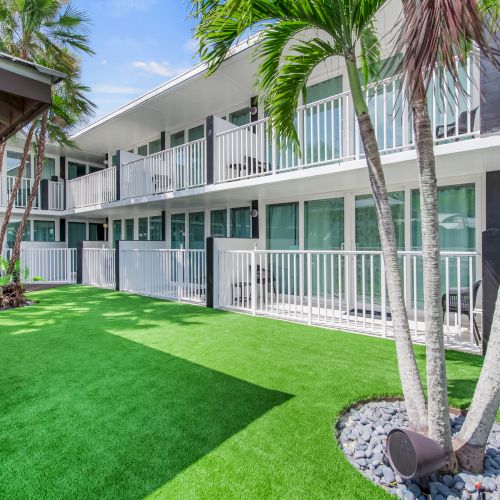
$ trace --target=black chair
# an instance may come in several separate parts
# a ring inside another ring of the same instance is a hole
[[[246,305],[247,299],[251,300],[251,283],[246,281],[234,282],[232,286],[233,300],[233,304],[238,305]],[[261,265],[256,265],[256,284],[257,288],[262,282],[263,287],[267,287],[267,290],[273,294],[273,296],[277,296],[276,291],[276,282],[274,274],[272,274],[270,269],[266,270],[261,270]],[[249,266],[249,275],[251,275],[251,266]],[[236,289],[237,293],[235,297],[234,291]],[[265,277],[261,275],[265,273]]]
[[[481,337],[478,326],[475,319],[474,312],[478,294],[482,281],[480,280],[473,285],[472,292],[473,293],[472,300],[472,306],[471,308],[470,294],[470,290],[468,287],[460,288],[460,309],[459,306],[459,296],[458,289],[454,288],[450,288],[448,295],[448,306],[446,301],[447,295],[443,293],[442,298],[443,321],[446,315],[446,312],[455,313],[467,316],[473,324],[473,333],[476,344],[480,345]]]
[[[453,136],[458,135],[466,134],[468,131],[467,123],[468,124],[468,111],[464,111],[459,115],[458,122],[458,133],[456,130],[456,122],[451,123],[446,126],[447,134],[447,138],[453,138]],[[445,137],[445,125],[438,125],[436,128],[436,138],[441,139]],[[470,119],[471,131],[474,131],[475,118],[478,108],[478,107],[472,109],[470,113]]]

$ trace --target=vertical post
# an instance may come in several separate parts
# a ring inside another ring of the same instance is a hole
[[[257,288],[256,283],[257,279],[256,260],[256,254],[254,249],[251,252],[251,304],[252,314],[256,316],[257,300]]]
[[[309,251],[307,254],[307,267],[306,271],[307,275],[307,283],[308,303],[308,324],[311,325],[312,323],[312,255]]]
[[[116,291],[120,291],[120,240],[116,240],[115,253],[115,289]]]
[[[76,280],[77,284],[83,284],[83,241],[78,241],[77,244],[77,263],[76,261],[77,267],[76,272],[77,278]]]
[[[206,306],[209,308],[214,308],[214,238],[209,236],[206,240]]]
[[[42,179],[40,182],[40,206],[41,210],[49,210],[49,181],[46,179]]]
[[[59,241],[61,242],[65,242],[66,240],[66,220],[65,218],[61,218],[60,220],[59,218]]]
[[[500,254],[498,250],[500,247],[500,228],[498,229],[490,229],[483,232],[482,243],[482,267],[483,293],[482,316],[483,326],[482,330],[483,336],[483,354],[485,354],[487,347],[492,326],[497,296],[500,283]]]
[[[161,239],[162,241],[166,242],[166,212],[164,209],[161,213]]]
[[[181,302],[182,293],[182,289],[184,280],[183,271],[182,259],[183,255],[183,250],[179,248],[176,252],[177,260],[176,258],[177,268],[177,300]]]
[[[206,180],[207,184],[214,184],[214,157],[215,139],[214,120],[214,116],[212,115],[206,118]]]
[[[116,153],[116,159],[117,157],[116,164],[116,200],[120,200],[121,198],[120,188],[121,184],[121,157],[120,150],[117,150]]]
[[[166,135],[165,131],[161,131],[160,138],[160,145],[161,151],[164,151],[166,148]]]

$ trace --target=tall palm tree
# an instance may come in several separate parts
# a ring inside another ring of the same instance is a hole
[[[67,77],[58,87],[58,91],[53,97],[53,108],[47,116],[45,126],[38,120],[37,148],[38,152],[45,150],[46,133],[41,133],[42,129],[48,132],[56,141],[64,144],[68,143],[67,135],[68,127],[78,121],[82,115],[92,108],[90,101],[84,97],[85,88],[79,82],[79,54],[84,53],[92,54],[87,35],[88,19],[83,13],[74,8],[68,0],[4,0],[0,5],[0,50],[21,58],[42,64],[65,73]],[[25,228],[34,198],[38,192],[38,183],[41,177],[36,175],[38,164],[42,169],[44,157],[37,154],[34,183],[20,227]],[[5,234],[10,217],[4,217],[1,234]],[[19,248],[23,233],[17,232],[15,248]]]
[[[260,30],[260,41],[256,48],[256,55],[259,59],[258,82],[260,93],[269,114],[270,124],[279,139],[292,139],[296,145],[299,139],[293,122],[298,99],[315,67],[328,58],[335,56],[343,58],[347,68],[348,78],[368,167],[368,172],[375,203],[394,328],[400,376],[410,419],[416,428],[426,427],[426,410],[425,399],[413,350],[400,273],[394,225],[376,137],[365,99],[358,71],[358,55],[365,64],[367,70],[375,66],[379,56],[379,49],[374,27],[374,17],[386,0],[299,0],[191,0],[194,15],[199,21],[194,33],[200,42],[200,55],[212,74],[221,65],[236,40],[253,29]]]
[[[439,64],[441,72],[450,74],[455,85],[465,93],[458,75],[457,62],[465,64],[468,50],[473,42],[495,64],[495,57],[489,43],[492,34],[486,18],[496,19],[497,0],[488,0],[481,3],[476,0],[463,0],[459,2],[451,0],[403,0],[403,15],[400,40],[397,50],[403,52],[402,67],[409,99],[411,103],[420,180],[420,208],[422,227],[423,272],[427,370],[428,404],[428,434],[440,443],[447,453],[449,470],[456,468],[457,463],[452,444],[448,400],[441,299],[439,228],[438,215],[438,193],[432,129],[428,109],[427,90],[432,80],[433,70]],[[487,391],[489,404],[482,407],[489,406],[490,414],[483,422],[483,431],[489,427],[476,442],[475,463],[472,464],[471,446],[461,446],[458,456],[464,467],[482,467],[484,448],[500,402],[500,373],[497,372],[496,391],[493,383]],[[492,342],[489,347],[494,350],[499,342]],[[497,370],[500,352],[496,353]],[[485,363],[485,369],[491,368],[490,363]],[[496,399],[496,409],[493,403]]]

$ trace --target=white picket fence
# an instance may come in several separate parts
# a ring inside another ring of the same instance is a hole
[[[232,128],[217,133],[215,147],[216,154],[215,179],[217,183],[267,175],[273,175],[298,169],[364,158],[364,152],[350,92],[345,92],[297,108],[295,123],[302,155],[292,145],[290,141],[282,140],[271,128],[267,118],[239,127]],[[465,95],[460,94],[449,78],[440,78],[434,74],[428,93],[429,109],[434,141],[438,143],[466,138],[478,133],[479,95],[472,82],[477,81],[478,67],[471,55],[464,67],[456,67],[467,91]],[[406,99],[401,76],[397,75],[365,86],[365,94],[381,154],[406,150],[414,147],[411,110]]]
[[[206,183],[206,139],[203,138],[124,164],[121,168],[120,181],[120,196],[125,199],[137,196],[166,193],[201,186]]]
[[[126,291],[144,295],[198,303],[205,302],[206,291],[205,250],[140,249],[120,250],[120,289]]]
[[[217,253],[215,280],[218,287],[217,297],[219,308],[243,311],[258,315],[262,315],[384,336],[393,336],[392,321],[387,295],[384,265],[381,252],[350,251],[240,251],[223,250]],[[447,341],[471,346],[478,344],[479,333],[472,320],[475,312],[480,312],[475,299],[477,294],[478,258],[476,253],[443,252],[441,256],[442,270],[442,293],[443,315]],[[424,340],[422,265],[422,254],[417,252],[400,252],[400,258],[405,298],[412,334],[415,340]]]
[[[70,209],[102,204],[116,201],[116,167],[110,167],[91,174],[80,177],[67,181],[66,186],[66,192],[67,208]]]
[[[76,283],[76,249],[60,248],[27,248],[21,250],[20,260],[22,269],[28,271],[27,280],[23,280],[28,284],[69,284]],[[3,255],[9,260],[11,256],[11,249],[5,251]]]
[[[84,248],[82,258],[82,283],[102,288],[115,289],[115,249],[91,248]]]

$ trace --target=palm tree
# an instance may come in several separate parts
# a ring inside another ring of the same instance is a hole
[[[44,155],[40,156],[45,150],[46,132],[59,143],[68,144],[67,134],[69,127],[77,122],[83,114],[92,109],[91,103],[84,96],[85,88],[79,82],[79,54],[84,53],[92,54],[86,33],[88,19],[84,14],[77,10],[66,0],[4,0],[0,6],[0,50],[21,58],[51,67],[64,73],[68,76],[58,87],[58,91],[53,97],[52,111],[46,116],[45,125],[38,121],[37,152],[34,183],[20,227],[25,229],[34,199],[38,192],[40,176],[35,173],[43,167]],[[5,234],[10,217],[5,214],[1,234]],[[18,231],[14,248],[19,248],[23,233]],[[17,258],[14,251],[13,256]]]
[[[452,444],[448,402],[441,299],[439,228],[438,217],[438,193],[432,132],[427,99],[427,90],[431,82],[434,68],[439,64],[441,72],[450,74],[456,86],[465,92],[458,76],[457,61],[465,64],[468,50],[473,42],[491,60],[496,63],[492,50],[489,45],[489,31],[486,16],[495,19],[497,0],[488,0],[481,5],[476,0],[448,1],[423,0],[419,1],[403,0],[404,12],[401,30],[400,43],[396,50],[403,52],[402,66],[408,97],[411,103],[420,180],[420,205],[422,229],[424,304],[426,343],[428,402],[428,434],[441,444],[447,453],[449,470],[456,469],[457,463]],[[461,446],[458,455],[462,465],[468,468],[482,466],[485,445],[500,401],[500,381],[497,375],[496,395],[493,384],[488,386],[488,404],[483,406],[480,420],[484,418],[484,409],[488,406],[491,414],[484,421],[481,439],[476,439],[476,452],[472,461],[471,446]],[[490,349],[494,350],[498,341],[490,343]],[[497,369],[500,355],[497,351],[496,364]],[[496,362],[492,354],[490,362]],[[490,383],[494,379],[486,376]],[[497,406],[493,409],[495,398]],[[487,372],[489,363],[485,363]],[[463,430],[461,439],[465,439]]]
[[[414,354],[402,287],[394,226],[376,137],[359,76],[357,63],[359,54],[367,71],[376,66],[379,56],[379,49],[374,27],[374,17],[386,0],[344,0],[340,1],[322,0],[191,0],[194,15],[199,21],[194,34],[199,39],[201,60],[208,64],[209,74],[217,70],[236,41],[253,29],[260,30],[260,41],[256,48],[256,55],[259,59],[258,82],[260,93],[269,115],[270,124],[278,139],[290,139],[298,146],[298,137],[294,122],[297,101],[315,67],[326,59],[335,56],[343,58],[347,68],[348,78],[368,167],[368,172],[376,208],[389,297],[394,326],[400,376],[410,420],[417,429],[427,426],[425,399]]]

